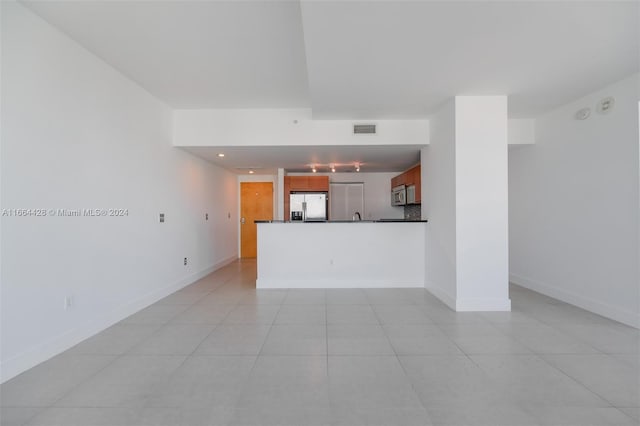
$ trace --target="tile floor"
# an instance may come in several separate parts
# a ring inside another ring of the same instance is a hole
[[[255,290],[255,261],[233,263],[2,385],[1,425],[110,425],[550,425],[639,425],[639,331],[517,286],[511,286],[512,313],[454,313],[423,289]]]

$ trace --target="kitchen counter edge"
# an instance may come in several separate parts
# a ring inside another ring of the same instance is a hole
[[[358,221],[346,220],[338,220],[316,221],[295,221],[273,220],[256,220],[253,222],[257,224],[262,223],[289,223],[298,224],[321,223],[427,223],[429,220],[419,220],[387,219],[381,220],[362,220]]]

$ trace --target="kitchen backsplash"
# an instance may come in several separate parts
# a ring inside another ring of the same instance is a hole
[[[412,204],[410,205],[405,205],[404,208],[404,219],[407,220],[420,220],[421,218],[421,205],[419,204]]]

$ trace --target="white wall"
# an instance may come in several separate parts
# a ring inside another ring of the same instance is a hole
[[[520,145],[535,144],[535,119],[508,119],[508,145]]]
[[[424,287],[424,237],[425,223],[383,223],[361,222],[333,223],[266,223],[258,224],[257,288],[360,288],[383,287]]]
[[[431,117],[430,124],[430,145],[422,149],[421,155],[422,191],[422,217],[429,220],[426,230],[425,251],[425,287],[450,306],[455,307],[456,293],[456,228],[455,219],[456,215],[455,162],[455,101],[452,99],[443,106],[438,113]]]
[[[513,282],[629,324],[640,325],[639,312],[638,234],[639,206],[638,148],[639,142],[638,125],[639,77],[637,74],[547,113],[536,120],[536,145],[521,147],[512,147],[509,152],[510,244],[510,274]],[[607,116],[593,112],[586,121],[574,120],[574,113],[585,106],[594,110],[597,102],[607,96],[615,96],[615,107]]]
[[[173,110],[173,144],[177,146],[282,146],[295,145],[422,145],[429,144],[430,124],[428,119],[418,120],[314,120],[312,116],[312,110],[308,108],[288,109],[239,109],[193,109]],[[510,119],[509,124],[509,144],[533,144],[535,139],[533,119]],[[375,135],[353,135],[353,124],[377,124],[377,131]]]
[[[201,109],[199,110],[175,110],[173,117],[174,126],[173,133],[173,143],[177,146],[268,146],[301,145],[421,145],[428,143],[429,125],[428,120],[312,120],[311,109]],[[354,135],[352,126],[359,123],[377,123],[377,133],[373,135]]]
[[[395,219],[404,218],[404,208],[392,206],[390,197],[391,185],[391,179],[401,173],[398,172],[388,173],[368,173],[362,172],[360,173],[316,173],[312,175],[318,175],[329,176],[330,183],[337,183],[360,182],[364,183],[364,211],[362,217],[364,219],[373,219],[390,218]],[[289,173],[288,175],[292,176],[311,175],[307,173]]]
[[[277,214],[274,217],[275,219],[280,220],[284,220],[284,196],[285,198],[284,189],[284,182],[285,170],[282,168],[278,168],[277,173],[276,207]]]
[[[10,378],[194,280],[236,257],[237,177],[171,145],[171,111],[152,96],[17,3],[2,2],[2,208],[74,209],[81,208],[128,208],[128,217],[2,217],[2,380]],[[75,304],[68,311],[62,308],[65,296],[72,296]],[[158,212],[166,213],[166,223],[159,224]],[[183,266],[183,257],[189,257],[189,266]]]

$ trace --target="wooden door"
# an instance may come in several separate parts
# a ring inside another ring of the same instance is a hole
[[[255,258],[257,254],[257,227],[254,220],[273,220],[273,182],[241,182],[241,258]]]

